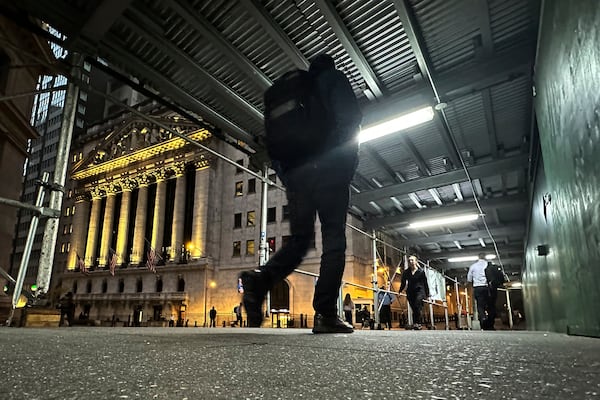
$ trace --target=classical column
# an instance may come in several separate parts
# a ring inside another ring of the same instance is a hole
[[[148,181],[147,177],[143,176],[138,179],[139,185],[138,197],[137,201],[134,228],[133,245],[133,249],[131,257],[131,264],[137,264],[141,263],[144,257],[144,247],[146,223],[146,217],[148,198]]]
[[[206,255],[207,212],[208,208],[209,180],[210,169],[204,160],[196,164],[197,167],[195,180],[194,205],[192,229],[192,246],[190,250],[191,257],[198,258]]]
[[[98,235],[98,225],[100,221],[101,203],[101,191],[97,188],[92,190],[92,204],[87,238],[85,256],[85,265],[88,267],[95,265],[96,255],[96,246]]]
[[[151,245],[158,254],[161,254],[161,250],[163,245],[166,196],[166,177],[164,169],[155,173],[156,180],[157,184],[156,195],[154,206],[154,211],[152,231]]]
[[[127,241],[128,237],[129,219],[131,204],[131,193],[136,181],[127,179],[122,182],[122,198],[117,233],[117,242],[116,247],[117,261],[119,264],[123,264],[127,258],[128,245]]]
[[[113,233],[113,221],[116,197],[116,191],[114,187],[110,187],[107,191],[107,197],[103,221],[100,252],[99,257],[99,267],[104,267],[108,264],[109,250],[112,241]]]
[[[174,202],[173,221],[173,232],[171,242],[171,259],[176,261],[178,260],[182,245],[185,245],[184,240],[185,207],[185,201],[186,193],[185,189],[186,185],[185,172],[185,168],[183,163],[177,165],[175,169],[176,177],[176,185]]]
[[[87,197],[87,195],[77,195],[75,202],[75,216],[73,220],[73,229],[71,239],[71,249],[69,255],[67,266],[67,269],[72,270],[77,266],[77,255],[83,259],[86,257],[86,241],[87,237],[90,208],[90,202]]]

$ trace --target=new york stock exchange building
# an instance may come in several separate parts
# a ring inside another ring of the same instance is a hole
[[[72,291],[76,305],[75,320],[97,324],[119,326],[204,326],[213,305],[217,311],[217,326],[229,326],[235,319],[232,309],[242,301],[237,285],[237,276],[242,270],[254,268],[259,264],[260,221],[262,183],[255,176],[154,124],[128,112],[89,128],[85,136],[78,138],[72,147],[70,180],[64,201],[54,269],[53,285],[55,297]],[[320,225],[317,218],[314,245],[299,268],[306,273],[293,273],[268,294],[269,314],[264,326],[299,326],[302,319],[312,325],[312,298],[321,255]],[[373,271],[372,241],[360,232],[347,228],[346,266],[341,294],[350,293],[357,308],[372,303],[372,292],[360,286],[372,287]],[[239,149],[214,136],[210,130],[147,105],[143,110],[163,126],[184,134],[241,165],[248,166],[249,156]],[[266,235],[269,253],[276,251],[289,239],[289,224],[285,193],[276,187],[268,186]],[[348,222],[359,227],[361,222],[349,216]],[[147,260],[153,250],[156,256],[153,263]],[[392,265],[398,255],[387,256]],[[270,171],[269,179],[275,180],[275,174]],[[387,271],[381,271],[380,282]]]

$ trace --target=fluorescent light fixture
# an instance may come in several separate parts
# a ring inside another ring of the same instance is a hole
[[[464,256],[462,257],[456,257],[450,258],[449,257],[448,262],[463,262],[474,261],[478,260],[478,256]],[[489,254],[484,257],[488,260],[496,259],[496,255],[492,254]]]
[[[510,286],[513,288],[520,288],[522,287],[522,283],[520,282],[513,282]]]
[[[359,134],[358,138],[360,143],[361,143],[371,140],[415,126],[428,121],[432,120],[434,116],[434,112],[432,107],[429,106],[394,118],[374,125],[363,128]]]
[[[446,225],[463,222],[476,220],[480,216],[476,214],[465,214],[465,215],[443,218],[427,220],[419,221],[410,224],[409,227],[412,228],[420,228],[433,226]]]

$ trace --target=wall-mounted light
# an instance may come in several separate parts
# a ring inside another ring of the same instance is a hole
[[[368,126],[362,129],[358,136],[359,143],[362,143],[371,140],[393,133],[401,131],[425,122],[431,121],[435,115],[432,107],[429,106],[391,119],[374,125]]]
[[[420,228],[434,226],[446,225],[475,220],[479,218],[479,214],[464,214],[466,215],[452,216],[454,217],[441,218],[426,220],[419,221],[409,224],[409,228]]]

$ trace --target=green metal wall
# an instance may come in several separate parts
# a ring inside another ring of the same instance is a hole
[[[543,171],[539,171],[534,197],[526,258],[526,270],[524,276],[524,288],[530,328],[544,329],[581,335],[600,336],[600,0],[545,0],[543,7],[535,78],[537,95],[535,101],[543,160]],[[535,246],[548,243],[551,252],[546,256],[537,256]],[[546,219],[543,215],[543,194],[551,195],[551,202],[546,207]]]

